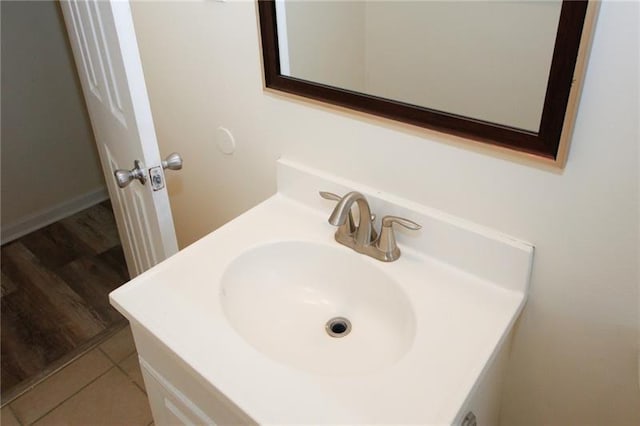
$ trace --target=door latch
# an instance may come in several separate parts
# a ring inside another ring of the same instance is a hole
[[[154,192],[160,190],[164,188],[164,182],[162,170],[160,166],[149,168],[149,173],[151,186]]]

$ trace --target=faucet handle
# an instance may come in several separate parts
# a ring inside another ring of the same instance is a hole
[[[421,225],[413,221],[403,218],[395,216],[384,216],[382,220],[382,226],[380,234],[380,237],[377,242],[377,246],[384,254],[384,261],[393,261],[399,258],[400,254],[400,250],[397,245],[394,232],[392,226],[395,223],[411,230],[417,230],[421,229]]]
[[[319,195],[323,198],[329,200],[335,201],[339,201],[343,198],[335,194],[330,192],[324,191],[319,191]]]
[[[390,228],[394,222],[408,229],[413,230],[417,230],[421,229],[421,225],[413,221],[401,217],[388,215],[383,217],[382,222],[382,227]]]

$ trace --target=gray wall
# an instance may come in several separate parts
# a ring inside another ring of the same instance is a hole
[[[33,216],[47,218],[49,212],[103,188],[104,183],[93,136],[85,108],[70,49],[67,42],[65,28],[56,2],[1,1],[1,52],[2,58],[1,129],[1,185],[2,191],[1,218],[3,231]]]

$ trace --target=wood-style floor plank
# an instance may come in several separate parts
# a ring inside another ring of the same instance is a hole
[[[25,305],[24,298],[17,295],[20,300],[15,300],[9,303],[3,297],[2,304],[1,344],[2,376],[2,385],[3,393],[7,390],[27,379],[38,374],[44,366],[65,354],[74,348],[73,343],[66,340],[57,333],[55,324],[40,323],[36,326],[32,326],[32,317],[24,309]]]
[[[119,245],[95,256],[107,265],[115,272],[116,272],[119,278],[119,282],[122,283],[126,282],[130,279],[122,246]]]
[[[91,248],[96,253],[101,253],[120,244],[114,217],[112,211],[101,204],[98,204],[89,209],[61,220],[60,224],[66,228]]]
[[[77,237],[64,226],[57,222],[33,232],[21,238],[20,242],[34,254],[46,268],[54,269],[64,265],[85,254],[94,252],[91,247],[84,243],[81,239]]]
[[[103,202],[84,211],[0,247],[1,277],[1,388],[3,403],[38,379],[89,347],[101,336],[120,327],[126,320],[108,303],[108,293],[130,279],[109,202]]]
[[[1,287],[0,297],[3,297],[12,293],[16,290],[17,290],[17,287],[13,281],[1,271],[0,276],[0,289]]]
[[[56,311],[57,316],[56,320],[67,325],[66,329],[69,333],[68,338],[75,342],[81,341],[89,338],[105,329],[105,323],[94,310],[65,283],[60,277],[50,270],[45,268],[34,255],[19,242],[15,242],[8,245],[2,252],[2,265],[11,265],[4,271],[15,282],[42,305],[47,307],[50,312]]]
[[[114,270],[104,261],[100,257],[94,256],[85,256],[71,262],[58,270],[58,273],[75,293],[81,297],[83,301],[90,304],[104,322],[109,323],[123,321],[124,317],[112,308],[106,295],[121,285],[125,282],[119,272]]]

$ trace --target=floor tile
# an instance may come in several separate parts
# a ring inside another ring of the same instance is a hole
[[[99,349],[94,349],[81,357],[50,377],[30,391],[18,398],[10,404],[19,420],[24,424],[29,424],[49,411],[112,367],[112,363]]]
[[[135,345],[129,325],[118,332],[109,339],[99,346],[114,362],[118,363],[122,361],[131,354],[135,352]]]
[[[0,424],[3,426],[20,426],[20,424],[11,410],[9,406],[5,406],[1,409]]]
[[[35,423],[37,425],[58,425],[62,424],[77,425],[90,425],[94,426],[105,425],[122,425],[133,426],[137,425],[146,426],[153,420],[147,398],[143,392],[131,382],[129,378],[116,367],[86,387]]]
[[[139,362],[137,353],[134,353],[118,364],[132,380],[139,386],[143,389],[145,389],[144,382]]]

